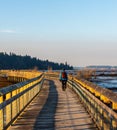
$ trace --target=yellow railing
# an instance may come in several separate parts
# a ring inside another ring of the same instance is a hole
[[[19,70],[21,71],[17,70],[0,70],[0,74],[4,74],[5,76],[9,76],[10,77],[11,76],[24,78],[28,79],[36,77],[42,73],[43,72],[36,71],[31,70],[33,71],[29,70],[31,71],[28,70],[27,71],[25,70]]]
[[[97,97],[104,103],[110,105],[111,105],[112,109],[116,111],[117,111],[117,94],[112,91],[105,88],[99,87],[99,86],[85,80],[81,79],[74,78],[74,82],[75,81],[80,84],[86,89],[96,96]]]
[[[59,79],[59,72],[46,72],[45,74],[45,78],[58,79]]]
[[[117,109],[115,109],[116,107],[113,108],[113,103],[115,103],[116,100],[117,102],[117,97],[115,100],[115,96],[116,94],[112,92],[95,85],[85,80],[78,79],[71,76],[69,76],[69,80],[68,83],[71,88],[77,93],[87,110],[92,117],[92,118],[95,122],[97,125],[99,129],[104,130],[116,130],[117,128],[117,115],[116,111]],[[110,100],[111,102],[112,104],[110,104]],[[104,89],[104,93],[103,91]],[[103,99],[102,97],[103,95]]]
[[[81,100],[84,105],[91,116],[92,118],[95,122],[99,129],[104,130],[117,130],[117,112],[116,114],[117,106],[116,107],[117,99],[117,94],[116,94],[113,92],[106,89],[100,87],[94,84],[83,79],[78,79],[75,77],[71,75],[69,75],[68,78],[69,79],[68,82],[69,87],[77,93]],[[47,78],[58,79],[59,79],[59,73],[55,72],[50,72],[52,73],[47,72],[46,75]]]
[[[24,78],[29,79],[25,81],[17,84],[13,85],[0,89],[0,130],[5,130],[18,116],[31,101],[39,92],[41,88],[43,82],[44,76],[45,75],[40,72],[26,72],[26,74],[25,75],[25,71],[19,72],[20,73],[14,71],[8,72],[10,71],[4,71],[5,75],[6,73],[8,77],[15,77],[11,79],[14,80],[17,76],[21,78],[23,77]]]
[[[59,73],[55,72],[47,72],[43,74],[39,72],[29,72],[29,74],[27,70],[26,75],[24,71],[23,71],[19,73],[17,71],[12,72],[6,71],[6,72],[7,76],[12,78],[9,80],[16,80],[15,77],[24,78],[22,79],[26,81],[4,88],[0,90],[0,130],[6,129],[16,118],[24,109],[39,92],[41,87],[42,82],[43,83],[44,76],[45,74],[45,78],[59,79]],[[100,87],[87,81],[82,79],[78,79],[74,77],[69,75],[68,85],[77,93],[87,110],[90,114],[100,130],[116,130],[117,128],[117,112],[116,114],[117,106],[117,95],[110,91]],[[5,73],[5,71],[2,71],[2,73]],[[25,80],[27,79],[29,79],[29,80]]]

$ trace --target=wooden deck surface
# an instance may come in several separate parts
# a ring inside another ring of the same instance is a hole
[[[12,125],[9,129],[12,130],[97,130],[97,128],[87,112],[86,111],[81,103],[78,98],[78,97],[71,89],[67,88],[66,91],[62,91],[60,82],[56,80],[45,80],[41,91],[40,93],[31,103],[25,110]]]

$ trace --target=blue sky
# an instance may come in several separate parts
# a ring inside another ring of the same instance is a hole
[[[0,51],[10,53],[8,52],[13,52],[17,54],[25,55],[29,55],[33,57],[37,57],[43,60],[49,59],[48,60],[60,63],[63,62],[65,63],[66,61],[71,65],[76,66],[99,65],[117,65],[116,59],[117,55],[117,36],[116,38],[117,32],[117,0],[0,0]]]

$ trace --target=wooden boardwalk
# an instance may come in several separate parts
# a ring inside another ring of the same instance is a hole
[[[90,117],[90,116],[86,111],[78,98],[78,97],[71,89],[67,88],[66,91],[62,91],[60,82],[56,80],[45,80],[41,91],[39,95],[35,98],[25,110],[12,125],[9,129],[12,130],[98,130],[94,123]]]

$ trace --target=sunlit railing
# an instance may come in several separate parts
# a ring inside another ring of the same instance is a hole
[[[84,106],[89,113],[96,124],[100,130],[117,130],[117,94],[116,94],[113,92],[104,88],[102,88],[94,84],[83,79],[78,79],[75,77],[71,75],[67,76],[69,77],[68,84],[71,89],[77,93],[81,100],[81,101],[84,105]],[[49,78],[55,79],[59,79],[59,73],[53,72],[54,73],[50,72],[52,73],[46,73],[46,77]]]
[[[59,72],[46,72],[45,75],[46,78],[55,79],[57,79],[58,81],[59,77]]]
[[[28,79],[36,77],[40,74],[42,73],[42,72],[30,70],[31,71],[27,70],[28,71],[24,70],[19,70],[21,71],[17,70],[0,70],[0,74],[2,74],[7,77],[7,76],[10,77],[18,77],[26,79]]]
[[[110,104],[110,95],[108,98],[108,93],[109,91],[99,87],[99,86],[92,85],[92,83],[86,82],[88,81],[78,79],[73,77],[69,77],[69,79],[68,83],[71,88],[77,93],[85,107],[87,111],[88,111],[92,118],[95,122],[100,130],[117,130],[117,114],[114,105],[114,109]],[[112,91],[111,96],[111,103],[114,104],[115,104],[114,94]],[[107,91],[107,96],[105,95],[106,93]],[[94,90],[94,86],[95,88],[95,93]],[[104,92],[102,91],[105,90]],[[112,96],[112,92],[113,94]],[[117,102],[117,99],[116,100]],[[109,105],[111,106],[108,106]]]
[[[6,72],[6,73],[8,77],[12,77],[12,80],[16,79],[16,77],[24,78],[25,79],[29,79],[17,84],[12,85],[4,88],[0,89],[0,130],[3,130],[7,128],[18,116],[24,109],[32,100],[39,92],[41,88],[43,82],[44,76],[42,73],[38,72],[26,72],[26,75],[24,71],[18,73],[18,71],[13,73],[12,71],[10,72]]]
[[[100,87],[87,81],[82,79],[78,79],[74,77],[69,75],[68,85],[77,93],[81,100],[81,101],[84,105],[84,106],[91,116],[92,118],[95,122],[100,130],[117,130],[117,94],[113,93],[113,92],[106,89]],[[12,78],[9,80],[16,80],[15,77],[24,78],[21,80],[25,80],[26,81],[1,89],[0,92],[0,130],[6,129],[16,118],[24,109],[39,92],[41,87],[41,85],[43,82],[44,76],[42,73],[38,72],[26,72],[26,73],[26,75],[24,71],[20,72],[20,74],[17,72],[9,72],[8,71],[7,76]],[[59,79],[59,73],[55,72],[46,72],[45,74],[45,78]]]

